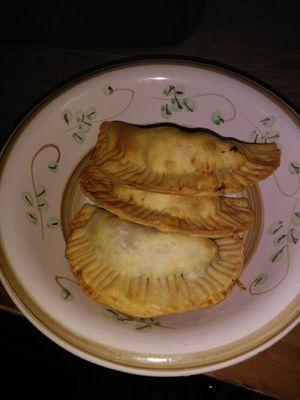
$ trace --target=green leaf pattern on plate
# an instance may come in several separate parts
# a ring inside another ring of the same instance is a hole
[[[269,229],[268,227],[268,232],[270,235],[274,235],[277,234],[284,225],[282,220],[279,220],[270,225]]]
[[[171,106],[167,104],[163,104],[161,107],[161,115],[165,118],[169,118],[172,114],[171,108],[170,108]]]
[[[257,276],[253,283],[253,285],[254,287],[258,285],[260,285],[266,282],[268,278],[267,274],[265,273],[261,273],[261,274]]]
[[[138,326],[135,327],[136,331],[140,332],[141,333],[149,332],[153,327],[153,325],[145,324],[144,325]]]
[[[69,110],[64,110],[62,114],[62,116],[66,124],[69,125],[73,118],[73,113]]]
[[[276,118],[273,116],[268,116],[266,117],[261,120],[260,121],[261,124],[267,127],[271,127],[274,126],[275,122],[276,122]]]
[[[27,211],[26,215],[29,221],[34,224],[38,224],[39,220],[36,214],[37,213],[35,213],[32,211],[28,212]]]
[[[102,314],[116,321],[121,322],[129,323],[136,331],[140,333],[144,333],[150,331],[153,327],[157,327],[173,329],[172,327],[161,325],[159,318],[134,318],[118,312],[111,309],[103,306],[102,309]]]
[[[86,120],[91,121],[93,121],[97,116],[97,111],[95,107],[88,107],[85,114],[86,118]]]
[[[223,115],[221,111],[214,111],[211,116],[211,118],[212,122],[216,125],[220,125],[225,123]]]
[[[33,197],[32,197],[31,193],[24,191],[21,194],[22,199],[25,203],[25,204],[31,207],[35,206],[34,205]]]
[[[185,93],[185,88],[182,86],[167,85],[163,90],[163,94],[168,97],[166,98],[167,102],[161,105],[160,110],[162,116],[166,119],[172,117],[173,113],[177,113],[185,110],[189,112],[194,112],[196,108],[196,104],[194,100],[187,97],[183,97]]]
[[[289,261],[290,259],[289,254],[290,246],[298,245],[300,237],[300,231],[298,227],[300,224],[300,211],[295,210],[297,203],[297,199],[291,214],[289,222],[287,226],[282,220],[278,220],[271,224],[268,229],[267,232],[269,235],[275,237],[273,240],[274,251],[270,254],[270,263],[274,264],[278,263],[284,259],[286,263],[286,267],[282,277],[279,281],[271,287],[261,291],[255,291],[254,288],[258,285],[262,285],[267,281],[268,275],[264,272],[259,275],[254,279],[249,287],[249,292],[253,295],[257,295],[267,293],[276,288],[285,278],[289,270]]]
[[[273,245],[277,247],[280,246],[286,242],[287,238],[287,234],[281,234],[283,235],[279,235],[273,242]]]
[[[70,129],[72,131],[72,137],[76,143],[80,144],[84,143],[86,138],[86,134],[90,132],[92,126],[97,116],[97,108],[91,106],[84,110],[79,109],[75,111],[74,115],[77,125],[72,128],[71,126]],[[73,118],[73,113],[70,109],[63,112],[63,119],[68,127]]]
[[[47,227],[51,229],[55,229],[59,227],[60,227],[60,221],[59,219],[55,217],[51,217],[47,222]]]
[[[56,145],[52,144],[46,144],[36,151],[31,161],[30,168],[30,174],[32,186],[32,192],[24,191],[21,194],[22,201],[28,206],[26,207],[35,208],[36,212],[32,210],[26,212],[26,216],[29,221],[34,224],[40,226],[41,235],[42,241],[44,238],[44,226],[43,215],[47,212],[50,207],[47,198],[47,190],[45,186],[40,184],[36,185],[36,179],[35,175],[36,171],[36,162],[39,155],[47,149],[55,150],[57,158],[48,162],[48,171],[53,172],[57,172],[60,159],[60,150]],[[58,219],[53,217],[48,220],[46,227],[51,228],[60,227],[60,223]],[[67,115],[65,119],[68,119]]]
[[[55,280],[58,286],[60,287],[61,291],[60,293],[62,298],[65,300],[69,301],[74,299],[74,297],[72,293],[62,282],[67,282],[79,286],[79,283],[76,281],[67,277],[55,275]]]
[[[268,233],[271,235],[276,236],[273,240],[273,246],[278,247],[270,256],[270,262],[273,264],[278,262],[283,259],[284,255],[289,253],[289,245],[295,245],[298,243],[300,236],[300,232],[295,228],[300,225],[300,212],[294,210],[298,201],[296,200],[295,206],[291,216],[288,228],[284,229],[284,223],[282,220],[278,220],[271,224],[268,229]],[[276,142],[280,137],[280,133],[276,130],[265,129],[275,126],[276,118],[273,116],[267,116],[259,121],[260,127],[249,120],[255,129],[250,134],[250,139],[255,143],[267,143]],[[281,194],[286,197],[290,198],[296,195],[300,187],[299,172],[300,174],[300,161],[291,161],[288,166],[288,171],[297,177],[297,184],[296,188],[293,192],[287,193],[280,185],[277,177],[274,172],[273,175],[276,185]],[[265,283],[267,279],[267,274],[265,273],[258,275],[250,286],[249,290],[251,294],[260,294],[267,293],[277,287],[285,278],[289,269],[289,257],[286,257],[287,266],[284,274],[280,281],[278,282],[270,288],[259,292],[254,292],[253,288],[259,284]]]
[[[275,237],[273,240],[273,246],[278,248],[270,254],[270,260],[271,264],[275,264],[283,260],[284,255],[287,254],[286,261],[286,269],[281,279],[270,288],[257,292],[253,290],[258,284],[263,285],[267,280],[268,276],[265,272],[257,276],[249,287],[249,292],[252,294],[262,294],[267,293],[276,288],[285,278],[289,269],[289,258],[288,254],[290,245],[296,245],[298,242],[300,237],[300,233],[295,227],[300,225],[300,212],[295,211],[297,200],[294,209],[290,218],[290,221],[286,229],[282,220],[278,220],[272,223],[267,230],[268,234]],[[250,134],[250,139],[255,143],[267,143],[276,142],[280,137],[280,133],[276,130],[266,130],[266,128],[270,128],[274,126],[276,122],[276,118],[270,115],[264,118],[259,121],[260,127],[249,121],[255,128]],[[299,181],[300,163],[299,161],[293,161],[289,163],[288,168],[289,172],[297,177],[297,185],[295,190],[290,193],[285,192],[280,186],[275,173],[273,175],[276,185],[281,194],[286,197],[292,197],[296,195],[299,189],[300,185]]]
[[[48,165],[48,169],[49,171],[54,173],[58,171],[58,162],[56,161],[50,160],[52,161],[49,161]]]
[[[265,128],[273,127],[277,119],[273,116],[269,116],[259,121],[260,126],[257,125],[250,121],[253,126],[255,129],[250,132],[250,140],[254,142],[255,143],[268,143],[277,142],[280,137],[280,132],[277,130],[271,129],[273,130],[270,130]],[[278,145],[280,145],[279,142]]]
[[[38,202],[38,207],[42,212],[43,210],[43,212],[48,210],[49,206],[48,202],[43,198],[41,200],[39,197]]]
[[[280,261],[280,260],[282,257],[284,251],[287,246],[288,245],[285,245],[281,247],[278,251],[274,252],[271,256],[271,263],[276,262]]]
[[[300,231],[293,227],[293,228],[290,229],[288,237],[288,240],[290,243],[297,244],[297,243],[300,238]]]
[[[213,111],[211,115],[211,122],[215,125],[220,125],[232,120],[236,117],[236,110],[232,102],[226,97],[218,93],[202,93],[190,96],[186,95],[186,91],[183,85],[179,85],[168,84],[162,91],[164,98],[158,97],[151,97],[155,99],[163,101],[165,102],[160,106],[160,112],[163,118],[167,119],[171,118],[174,114],[184,111],[191,113],[197,109],[196,98],[211,96],[221,99],[231,110],[231,114],[225,119],[221,111]]]
[[[41,185],[40,184],[37,188],[37,197],[40,199],[44,198],[47,194],[47,191],[45,187]]]
[[[111,96],[118,92],[126,92],[129,97],[124,107],[119,111],[112,115],[107,115],[101,116],[101,118],[97,120],[98,112],[94,106],[90,106],[85,109],[78,109],[74,112],[69,109],[63,111],[62,116],[66,129],[60,133],[70,132],[71,136],[76,143],[81,144],[86,143],[87,134],[90,133],[92,128],[94,124],[107,120],[115,119],[129,108],[134,98],[134,90],[127,88],[117,88],[113,87],[109,84],[105,84],[101,89],[102,94],[106,96]],[[71,126],[70,121],[74,120],[76,122]]]
[[[73,296],[71,292],[66,288],[62,288],[61,294],[64,300],[69,300],[73,299]]]
[[[196,108],[196,102],[192,99],[191,99],[185,98],[187,99],[183,99],[183,105],[187,111],[192,112],[194,112]]]
[[[299,175],[300,171],[300,162],[296,161],[292,161],[291,163],[290,161],[289,167],[289,171],[291,174],[295,174]]]
[[[109,96],[113,94],[114,92],[114,90],[111,85],[107,84],[103,87],[103,91],[104,95]]]
[[[84,144],[85,138],[84,134],[80,134],[79,132],[73,132],[72,135],[73,139],[77,142],[76,143],[82,144],[83,142]]]
[[[293,224],[296,226],[300,226],[300,211],[295,211],[293,214]]]

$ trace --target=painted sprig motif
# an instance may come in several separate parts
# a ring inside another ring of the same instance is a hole
[[[270,115],[266,117],[259,121],[259,125],[253,123],[252,121],[248,120],[252,125],[254,128],[251,132],[250,136],[250,140],[254,142],[255,143],[266,143],[277,142],[280,137],[280,132],[277,130],[273,128],[276,122],[276,118],[275,117]]]
[[[97,115],[97,111],[95,107],[89,107],[85,110],[78,110],[74,113],[70,110],[64,110],[62,116],[68,127],[75,118],[76,124],[74,127],[71,127],[72,135],[73,139],[78,143],[82,143],[85,141],[86,135],[90,130],[92,126],[95,121]]]
[[[61,295],[64,300],[73,300],[74,298],[73,294],[72,294],[71,290],[66,287],[65,282],[69,284],[74,284],[79,287],[79,283],[76,281],[67,277],[55,275],[55,280],[58,286],[60,287],[61,291]]]
[[[30,173],[32,186],[32,191],[24,191],[21,193],[21,197],[25,204],[27,205],[28,209],[26,213],[27,219],[33,224],[40,226],[42,241],[44,238],[44,220],[43,215],[49,208],[49,204],[47,198],[47,189],[45,186],[36,183],[35,170],[35,164],[38,156],[45,150],[51,148],[55,150],[56,154],[56,159],[48,161],[48,172],[54,173],[57,171],[60,159],[60,150],[56,145],[52,144],[46,144],[37,151],[34,155],[31,161],[30,169]],[[47,228],[54,229],[60,227],[60,222],[58,218],[52,216],[47,220],[46,224]]]
[[[270,235],[274,236],[273,245],[275,247],[275,251],[271,254],[270,261],[273,263],[280,261],[289,243],[294,245],[297,244],[300,237],[300,227],[298,228],[296,227],[300,226],[300,211],[293,211],[290,224],[288,228],[286,229],[282,220],[278,220],[269,227],[268,232]]]
[[[83,144],[86,140],[87,135],[91,130],[92,126],[97,123],[114,118],[116,118],[126,111],[131,104],[134,98],[134,90],[127,88],[115,88],[110,85],[111,84],[107,84],[101,88],[102,95],[106,96],[110,96],[114,95],[119,92],[124,92],[129,94],[129,98],[126,104],[122,108],[121,110],[117,112],[112,115],[103,116],[99,119],[97,119],[98,114],[98,110],[93,106],[88,107],[84,110],[78,109],[74,112],[70,109],[65,109],[62,113],[62,118],[67,128],[61,133],[70,133],[74,141],[79,144]]]
[[[236,110],[232,102],[226,97],[218,93],[202,93],[194,95],[188,96],[186,94],[185,88],[181,85],[176,86],[176,85],[169,84],[163,89],[163,93],[165,97],[152,97],[153,99],[164,101],[160,108],[161,115],[167,119],[174,115],[176,113],[183,111],[189,112],[193,112],[196,110],[197,106],[195,99],[197,98],[211,96],[215,97],[220,98],[230,107],[231,111],[230,115],[225,117],[223,112],[218,110],[213,111],[211,115],[211,120],[214,125],[220,125],[226,122],[230,121],[236,117]]]
[[[282,283],[288,274],[290,261],[289,251],[291,245],[295,245],[299,242],[300,236],[300,229],[298,228],[300,224],[300,211],[296,211],[297,199],[291,215],[288,227],[287,228],[283,220],[277,220],[269,227],[268,232],[269,235],[273,236],[272,244],[273,246],[273,250],[270,256],[270,263],[275,264],[286,258],[286,267],[282,277],[273,286],[266,289],[259,289],[260,286],[265,284],[268,280],[268,274],[264,272],[258,275],[251,284],[249,288],[249,292],[254,295],[264,294],[269,292],[274,289]],[[269,143],[276,142],[279,147],[280,132],[275,127],[277,121],[276,117],[272,115],[268,115],[260,120],[257,124],[246,118],[248,122],[250,122],[254,129],[250,132],[250,140],[256,143]],[[295,160],[289,162],[287,166],[287,170],[291,175],[295,176],[295,180],[296,186],[292,191],[288,192],[283,189],[275,172],[272,174],[277,188],[284,197],[291,198],[297,194],[300,188],[300,162]]]
[[[171,329],[175,329],[175,328],[167,326],[161,324],[159,318],[134,318],[130,316],[121,313],[106,307],[102,307],[102,314],[116,321],[128,323],[132,325],[136,331],[141,332],[146,332],[150,331],[153,327],[167,328]]]
[[[176,113],[185,110],[189,112],[194,112],[195,108],[196,108],[196,104],[194,100],[184,96],[185,90],[183,86],[167,85],[163,91],[163,95],[167,96],[168,100],[165,104],[161,105],[161,113],[164,118],[169,118],[174,112]]]
[[[112,319],[119,322],[128,323],[132,325],[136,331],[141,332],[148,332],[154,327],[174,329],[174,328],[167,326],[161,325],[159,318],[134,318],[130,316],[120,313],[109,308],[102,306],[102,311],[103,315]],[[64,276],[55,275],[55,280],[61,291],[61,295],[64,300],[69,301],[74,299],[74,296],[70,289],[66,287],[66,284],[71,285],[79,286],[79,283],[77,281]]]
[[[300,239],[300,210],[296,210],[297,200],[291,215],[288,227],[286,227],[283,220],[278,220],[271,224],[268,230],[268,234],[272,236],[273,240],[272,242],[274,249],[270,256],[270,260],[271,264],[277,263],[286,255],[286,268],[284,273],[280,280],[274,285],[272,287],[265,290],[259,291],[255,289],[257,286],[262,285],[268,280],[268,274],[264,272],[257,276],[250,286],[249,290],[251,294],[257,295],[267,293],[272,290],[276,288],[279,284],[283,282],[289,270],[290,256],[289,257],[290,246],[297,245]]]

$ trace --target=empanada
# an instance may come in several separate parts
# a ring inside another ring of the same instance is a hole
[[[197,197],[155,193],[127,187],[113,181],[104,175],[100,170],[86,168],[81,172],[80,179],[81,189],[93,202],[117,215],[121,218],[145,225],[152,226],[163,232],[180,232],[185,234],[212,237],[210,238],[229,236],[236,232],[240,232],[246,230],[255,217],[254,213],[249,207],[248,199],[243,198],[207,197],[201,196]]]
[[[183,312],[213,305],[223,300],[229,294],[242,270],[244,261],[243,244],[238,235],[214,240],[173,233],[163,233],[153,228],[140,225],[120,219],[114,215],[102,209],[86,204],[75,217],[71,233],[68,240],[66,254],[74,274],[90,297],[119,312],[136,317],[151,317]]]
[[[221,138],[208,130],[202,129],[192,132],[170,126],[165,126],[150,128],[143,128],[120,122],[103,122],[101,126],[97,145],[90,163],[93,168],[102,170],[111,179],[127,186],[162,193],[202,195],[215,196],[240,192],[255,183],[269,176],[280,165],[280,151],[275,143],[263,144],[251,144],[232,139]]]

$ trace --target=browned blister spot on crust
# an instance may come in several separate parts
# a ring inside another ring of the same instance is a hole
[[[174,169],[176,165],[174,161],[167,159],[164,162],[164,163],[166,170],[166,171],[170,172],[174,170],[172,169]]]

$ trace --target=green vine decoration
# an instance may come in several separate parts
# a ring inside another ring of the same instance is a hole
[[[262,273],[256,277],[249,287],[250,294],[254,295],[258,295],[267,293],[279,286],[285,279],[289,271],[290,267],[290,246],[297,244],[300,238],[300,231],[297,230],[297,227],[300,226],[300,211],[295,211],[297,204],[297,199],[296,199],[291,216],[289,222],[288,228],[285,232],[284,228],[284,224],[282,220],[278,220],[269,227],[268,233],[275,237],[273,244],[277,248],[272,254],[270,258],[271,263],[275,263],[280,261],[285,253],[287,257],[286,268],[283,275],[279,281],[274,285],[272,287],[265,290],[257,291],[255,289],[258,285],[262,285],[267,281],[268,277],[267,273]]]
[[[73,295],[71,291],[67,288],[65,286],[61,281],[66,281],[76,285],[79,286],[79,283],[76,281],[66,277],[62,276],[55,275],[55,280],[58,285],[61,289],[61,293],[64,300],[71,300],[73,299]]]
[[[133,326],[135,330],[141,333],[147,332],[154,327],[173,329],[177,329],[172,327],[166,326],[161,324],[158,318],[134,318],[130,316],[120,313],[109,308],[102,306],[102,311],[103,315],[112,319],[119,322],[129,323]],[[61,295],[64,300],[73,300],[74,297],[70,289],[65,286],[65,282],[71,283],[76,285],[80,287],[79,283],[77,281],[64,276],[55,275],[55,280],[57,284],[61,289]]]
[[[58,166],[61,156],[59,148],[53,144],[46,144],[39,149],[34,155],[31,162],[30,167],[30,173],[33,192],[25,191],[21,192],[21,197],[25,204],[33,209],[27,211],[26,215],[28,220],[32,223],[40,226],[41,232],[41,237],[44,241],[44,226],[43,213],[49,209],[49,204],[47,200],[47,189],[41,185],[37,185],[34,171],[35,167],[35,163],[39,155],[46,149],[53,148],[56,152],[56,156],[55,160],[49,161],[48,166],[48,170],[52,173],[57,172]],[[60,226],[60,222],[56,217],[51,217],[47,222],[46,226],[52,229],[56,228]],[[34,208],[37,212],[33,211]]]
[[[296,185],[295,189],[291,192],[286,192],[282,189],[280,185],[277,177],[275,173],[273,173],[274,180],[277,187],[281,194],[289,198],[293,197],[298,193],[300,186],[300,180],[299,176],[300,168],[300,164],[298,161],[294,161],[289,163],[288,169],[291,174],[295,175],[296,179]]]
[[[273,129],[271,130],[264,128],[265,127],[269,128],[274,126],[274,125],[276,121],[275,117],[271,116],[269,116],[258,122],[264,126],[259,126],[257,125],[252,121],[246,117],[244,117],[252,126],[254,129],[251,131],[250,136],[250,140],[254,142],[255,143],[266,143],[277,142],[280,137],[280,133],[276,130]]]
[[[106,96],[110,96],[118,92],[125,92],[129,93],[129,99],[126,105],[118,112],[113,115],[108,116],[100,119],[96,119],[98,113],[95,107],[88,107],[85,111],[81,110],[77,110],[74,114],[71,110],[64,110],[62,114],[63,121],[68,127],[61,133],[67,133],[71,131],[73,140],[77,143],[81,144],[85,142],[86,138],[86,134],[89,133],[93,125],[93,124],[116,118],[126,111],[129,108],[133,101],[135,93],[134,90],[127,88],[114,88],[110,85],[106,84],[102,89],[103,94]],[[71,123],[75,118],[76,124],[71,126],[70,127]]]
[[[223,124],[232,120],[236,117],[236,110],[232,102],[226,97],[218,93],[203,93],[196,95],[189,96],[185,96],[185,88],[182,86],[169,85],[164,88],[163,93],[166,97],[151,97],[154,99],[164,101],[165,103],[161,105],[160,112],[161,110],[161,115],[165,118],[170,118],[173,114],[181,111],[194,112],[196,108],[196,103],[194,99],[209,96],[213,96],[221,98],[231,107],[232,113],[229,117],[225,118],[221,111],[214,111],[211,115],[211,121],[216,125]]]
[[[159,320],[158,318],[135,318],[118,312],[106,307],[102,307],[102,313],[106,316],[116,321],[120,322],[131,323],[135,330],[141,333],[147,332],[149,331],[154,327],[164,328],[171,329],[176,329],[176,328],[168,326],[162,325]]]

